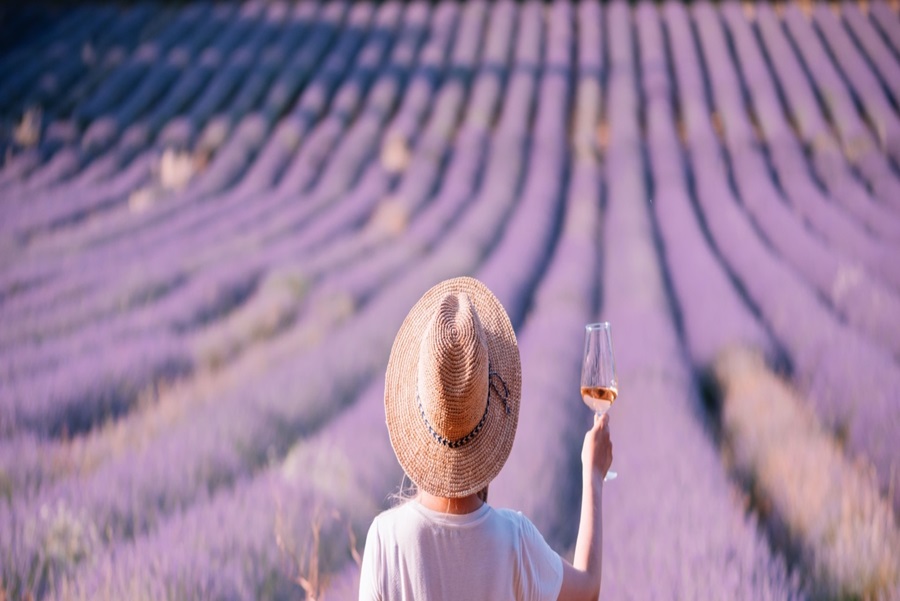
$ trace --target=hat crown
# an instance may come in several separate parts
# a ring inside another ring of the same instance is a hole
[[[442,299],[423,336],[419,350],[417,392],[426,419],[438,435],[450,440],[456,440],[470,434],[482,418],[486,410],[489,381],[489,361],[486,336],[474,305],[465,293],[445,295]]]

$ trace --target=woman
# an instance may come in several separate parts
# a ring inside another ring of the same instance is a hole
[[[403,469],[419,491],[415,498],[376,517],[369,531],[363,559],[360,592],[360,600],[568,600],[597,599],[601,577],[601,507],[603,478],[613,459],[607,417],[597,418],[585,437],[582,454],[584,488],[574,564],[569,564],[550,548],[534,525],[520,513],[487,505],[487,485],[499,473],[511,450],[518,418],[521,383],[520,359],[514,331],[504,308],[486,286],[472,278],[462,277],[444,281],[432,288],[413,307],[396,336],[387,369],[385,392],[386,421],[393,449]]]

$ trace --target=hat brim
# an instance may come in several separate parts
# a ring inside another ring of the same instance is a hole
[[[407,475],[419,489],[436,496],[451,498],[463,497],[480,491],[500,472],[511,451],[517,426],[521,393],[521,364],[515,332],[505,309],[493,293],[482,282],[470,277],[460,277],[443,281],[428,290],[412,308],[400,328],[393,344],[386,372],[385,393],[385,415],[391,443],[398,460]],[[506,402],[495,391],[491,391],[487,417],[483,428],[473,440],[458,448],[451,448],[441,443],[430,433],[416,403],[416,381],[420,344],[429,323],[442,299],[447,295],[466,293],[476,309],[485,334],[491,370],[501,379],[502,383],[492,380],[498,390],[508,390]]]

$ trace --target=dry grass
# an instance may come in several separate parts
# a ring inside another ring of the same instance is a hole
[[[39,142],[41,130],[42,112],[39,107],[32,107],[25,111],[20,121],[15,127],[13,133],[13,140],[20,146],[28,148],[35,146]]]
[[[383,233],[390,237],[398,237],[407,229],[410,219],[409,211],[401,198],[390,196],[381,201],[367,223],[366,228],[377,233]]]
[[[14,597],[13,597],[12,593],[8,592],[4,586],[0,586],[0,601],[13,601]],[[30,592],[26,592],[21,597],[22,601],[34,601],[34,595]]]
[[[165,190],[181,190],[188,184],[193,177],[197,169],[196,160],[189,152],[177,150],[170,148],[165,150],[160,160],[159,167],[159,179],[160,183]]]
[[[812,13],[814,6],[814,2],[811,0],[798,0],[797,3],[804,15],[808,19],[812,19]]]
[[[382,166],[390,173],[401,173],[407,169],[412,159],[408,142],[402,135],[393,135],[388,137],[381,149],[380,158]]]
[[[183,190],[190,182],[197,173],[205,168],[206,157],[201,153],[192,153],[167,147],[154,167],[154,174],[152,180],[145,185],[133,191],[129,196],[129,209],[135,213],[140,213],[148,210],[171,193]]]
[[[609,147],[610,139],[610,128],[608,123],[604,118],[598,126],[596,135],[599,148],[601,153],[605,153]]]
[[[757,507],[767,520],[776,541],[799,559],[809,578],[811,588],[819,598],[836,598],[889,599],[900,590],[900,535],[891,507],[879,494],[874,474],[864,461],[851,461],[843,452],[835,438],[821,427],[816,417],[798,393],[767,368],[761,357],[748,351],[734,350],[721,355],[714,368],[714,377],[722,393],[722,422],[724,439],[735,468],[751,488]]]
[[[291,581],[297,585],[304,593],[304,598],[308,601],[325,601],[332,579],[331,571],[337,566],[328,566],[323,556],[328,554],[323,551],[323,529],[332,530],[329,526],[336,526],[346,528],[350,556],[355,564],[354,573],[358,572],[362,559],[358,551],[358,541],[351,523],[343,518],[338,510],[327,510],[321,505],[316,507],[311,516],[309,532],[306,540],[299,543],[294,540],[291,529],[285,519],[280,503],[278,501],[275,523],[275,540],[282,557],[286,559],[288,573]]]
[[[741,0],[741,6],[746,19],[751,22],[755,20],[756,17],[755,4],[749,0]]]

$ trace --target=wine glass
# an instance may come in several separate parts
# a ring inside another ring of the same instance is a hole
[[[585,341],[581,380],[581,396],[585,404],[601,416],[607,412],[618,395],[618,387],[611,335],[611,326],[609,322],[587,324],[585,328]],[[617,473],[609,469],[604,480],[611,480],[617,478]]]

